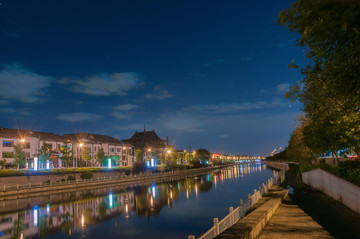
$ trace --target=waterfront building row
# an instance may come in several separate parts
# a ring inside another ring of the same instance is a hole
[[[60,149],[65,143],[69,149],[72,160],[71,165],[75,167],[80,166],[100,166],[96,159],[96,155],[100,149],[103,149],[105,157],[118,157],[118,166],[132,166],[134,159],[134,146],[128,143],[122,142],[115,138],[109,136],[87,133],[68,134],[60,135],[50,133],[27,130],[21,130],[6,128],[0,128],[0,160],[5,160],[7,166],[14,165],[14,148],[16,144],[21,144],[25,153],[27,168],[33,168],[34,160],[39,154],[40,148],[44,145],[48,146],[51,152],[48,168],[55,168],[64,167],[66,163],[61,160],[62,154]],[[83,159],[85,149],[89,150],[91,158],[87,164]],[[45,168],[45,165],[39,165],[39,168]]]

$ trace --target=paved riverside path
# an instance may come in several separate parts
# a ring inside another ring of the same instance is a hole
[[[255,204],[251,212],[217,237],[215,239],[231,239],[236,238],[240,239],[257,238],[265,239],[274,238],[274,239],[281,238],[334,238],[326,231],[318,223],[295,204],[287,194],[284,194],[284,190],[281,187],[275,186],[256,204]],[[265,216],[264,212],[275,209],[269,209],[278,203],[279,207],[271,218],[269,214]],[[264,218],[269,218],[267,225]],[[282,203],[280,199],[286,196]],[[259,225],[263,225],[261,230]]]
[[[328,232],[301,209],[300,209],[298,205],[294,204],[288,196],[263,230],[261,235],[260,235],[259,239],[292,238],[333,238]]]

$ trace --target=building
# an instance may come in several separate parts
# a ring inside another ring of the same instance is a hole
[[[14,163],[13,154],[14,150],[14,146],[18,144],[22,144],[25,152],[26,162],[26,167],[33,168],[33,163],[34,157],[37,156],[42,145],[46,145],[50,148],[51,152],[50,161],[52,167],[61,167],[61,162],[59,159],[60,152],[59,150],[64,140],[62,136],[56,134],[33,131],[27,130],[19,130],[7,128],[0,128],[0,153],[1,151],[0,158],[2,160],[6,160],[6,164],[10,165]],[[39,165],[39,168],[45,168],[45,163]]]
[[[132,166],[134,151],[134,147],[127,143],[122,142],[115,138],[108,136],[95,134],[85,133],[79,133],[75,134],[65,134],[63,137],[73,143],[73,156],[75,165],[85,166],[85,162],[81,159],[84,153],[85,148],[88,148],[90,153],[91,158],[90,162],[90,166],[100,166],[96,160],[96,155],[100,149],[103,149],[104,153],[106,157],[119,157],[119,164],[116,166]]]
[[[14,159],[13,155],[14,151],[14,146],[18,144],[22,144],[26,157],[26,168],[34,168],[34,159],[38,158],[40,149],[43,145],[47,145],[51,151],[50,159],[46,162],[37,164],[39,169],[46,168],[56,168],[65,166],[65,162],[62,162],[60,148],[66,143],[72,153],[73,162],[70,164],[75,167],[80,166],[85,166],[82,157],[85,147],[89,148],[91,157],[90,163],[86,166],[99,166],[95,159],[96,159],[96,154],[101,147],[104,151],[106,157],[118,156],[120,159],[117,166],[131,166],[134,159],[134,147],[130,144],[121,142],[117,139],[113,138],[109,136],[85,133],[59,135],[52,133],[41,132],[28,130],[21,130],[6,128],[0,128],[0,160],[4,160],[7,167],[14,167]]]
[[[133,136],[129,139],[122,140],[122,142],[129,144],[134,146],[136,150],[139,149],[144,152],[143,160],[145,160],[148,166],[153,166],[158,163],[161,159],[165,159],[165,158],[175,147],[169,144],[169,138],[167,135],[166,140],[162,139],[156,134],[155,130],[147,131],[146,132],[145,128],[143,132],[135,132]]]

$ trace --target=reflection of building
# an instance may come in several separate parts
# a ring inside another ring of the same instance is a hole
[[[119,158],[119,166],[131,166],[133,161],[134,147],[129,144],[120,142],[118,139],[108,136],[86,133],[58,135],[57,134],[25,130],[20,130],[5,128],[0,128],[0,160],[6,159],[6,164],[10,166],[14,164],[14,159],[13,154],[15,145],[19,144],[23,145],[23,149],[25,152],[26,160],[26,167],[33,168],[34,159],[39,153],[40,148],[45,144],[51,151],[51,155],[49,161],[49,168],[53,168],[65,166],[65,162],[60,161],[61,154],[60,149],[66,141],[71,152],[70,155],[74,160],[73,165],[77,165],[81,160],[85,147],[89,148],[91,159],[90,165],[97,165],[95,159],[96,154],[101,147],[104,151],[105,155],[111,157],[117,155]],[[46,167],[46,162],[38,165],[40,169]]]
[[[45,237],[49,234],[61,230],[67,233],[71,233],[71,228],[80,228],[100,222],[109,218],[123,214],[127,215],[135,209],[135,201],[133,191],[116,194],[108,193],[110,194],[94,199],[85,199],[75,202],[50,205],[48,204],[41,207],[34,207],[33,209],[2,215],[0,221],[0,238],[3,239],[15,238],[14,235],[18,235],[18,238],[26,238],[36,236]]]
[[[235,155],[231,154],[227,155],[216,153],[212,153],[211,155],[212,159],[228,160],[232,161],[247,160],[252,160],[261,159],[261,157],[257,157],[246,155]]]

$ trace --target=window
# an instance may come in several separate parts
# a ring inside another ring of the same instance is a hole
[[[3,143],[3,147],[14,147],[14,141],[5,141],[4,139]]]
[[[2,158],[12,158],[13,156],[13,152],[3,152],[2,154]]]
[[[30,142],[26,142],[23,144],[25,149],[30,149]]]
[[[60,150],[61,146],[60,144],[57,144],[57,149]]]
[[[110,152],[114,152],[114,148],[110,148]]]
[[[95,145],[94,149],[95,153],[97,149]]]
[[[30,158],[30,153],[29,152],[25,152],[25,156],[26,158]]]
[[[50,143],[45,143],[44,141],[44,145],[51,149],[52,149],[52,144]]]
[[[120,148],[117,148],[117,152],[119,153],[120,152]]]

